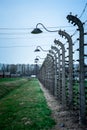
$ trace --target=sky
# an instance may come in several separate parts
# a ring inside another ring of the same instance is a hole
[[[75,32],[76,28],[76,25],[75,27],[70,23],[68,21],[66,17],[72,12],[73,15],[77,15],[79,18],[81,14],[83,11],[83,13],[80,19],[84,23],[87,19],[87,8],[84,10],[87,0],[0,0],[0,63],[9,64],[33,64],[35,60],[36,56],[38,56],[41,58],[45,58],[47,54],[47,53],[42,51],[38,52],[34,52],[37,46],[41,46],[44,50],[49,50],[51,49],[51,45],[54,45],[54,39],[58,39],[65,43],[67,41],[63,38],[61,38],[57,32],[51,33],[45,31],[41,25],[37,25],[43,30],[43,33],[37,35],[33,34],[31,34],[31,31],[35,28],[37,23],[42,23],[47,29],[52,30],[57,30],[62,29],[60,30],[65,30],[71,35]],[[73,38],[73,42],[78,38],[78,34],[76,34]],[[85,26],[85,30],[87,33],[87,23]],[[39,59],[39,63],[41,63],[44,61],[41,59]],[[87,47],[85,51],[87,55]],[[87,37],[86,35],[85,42],[86,42]],[[75,46],[77,47],[78,42]],[[75,56],[76,58],[76,53]]]

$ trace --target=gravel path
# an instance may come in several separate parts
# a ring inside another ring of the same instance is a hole
[[[78,122],[76,117],[72,115],[74,114],[73,113],[67,109],[67,110],[64,109],[61,104],[57,101],[55,97],[52,96],[46,88],[45,89],[41,83],[40,84],[41,88],[44,93],[45,98],[46,98],[48,105],[52,111],[52,116],[55,120],[56,121],[56,125],[50,130],[87,130],[87,128],[81,126]]]

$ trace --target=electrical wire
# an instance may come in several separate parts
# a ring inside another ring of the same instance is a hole
[[[78,17],[81,18],[85,12],[87,7],[87,3],[86,3],[84,8],[80,16]]]
[[[4,27],[0,27],[0,30],[11,30],[9,31],[16,30],[29,30],[34,28],[27,28],[29,27],[25,28],[16,28],[18,27],[14,28]]]
[[[77,32],[77,28],[75,31],[71,36],[72,38]]]
[[[29,35],[29,33],[19,32],[20,33],[15,32],[17,33],[12,33],[6,32],[8,33],[0,33],[0,35]]]
[[[87,3],[86,3],[84,8],[80,16],[79,15],[79,19],[82,17],[85,12],[87,7]],[[75,31],[71,36],[72,38],[77,32],[77,28]],[[87,20],[85,21],[86,23],[87,21]]]
[[[26,27],[22,28],[16,28],[18,27],[14,28],[4,27],[6,28],[2,27],[0,27],[0,30],[10,30],[8,31],[17,30],[29,30],[34,29],[32,27],[30,28]],[[8,35],[6,34],[10,35],[14,35],[13,34],[15,35],[18,34],[19,35],[28,34],[30,33],[0,33],[0,35]],[[48,29],[53,28],[68,28],[73,26],[57,26],[55,27],[47,27]],[[85,12],[87,7],[87,3],[86,3],[84,8],[80,16],[78,17],[81,18],[82,16]],[[72,35],[73,37],[76,33],[76,30]],[[86,23],[87,21],[87,20],[85,21]]]
[[[7,28],[9,27],[5,28],[7,27],[3,28],[5,27],[0,27],[0,30],[31,30],[35,28],[16,28],[18,27],[14,28]],[[51,27],[46,27],[50,29],[51,28],[69,28],[73,26],[57,26],[53,27],[49,26]],[[43,28],[42,27],[42,29],[43,29]]]
[[[29,47],[33,47],[31,46],[0,46],[0,48],[15,48],[24,47],[22,48]]]

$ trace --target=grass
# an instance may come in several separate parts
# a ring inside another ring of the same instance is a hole
[[[76,109],[79,109],[79,85],[78,81],[76,81],[74,86],[73,87],[73,96],[74,94],[73,99],[73,105],[74,105]],[[86,106],[86,114],[87,112],[87,80],[85,80],[85,92]]]
[[[55,121],[52,119],[51,114],[51,110],[48,108],[45,97],[44,96],[42,90],[41,90],[37,79],[30,79],[32,80],[28,80],[23,84],[19,84],[18,83],[19,87],[10,92],[10,93],[0,100],[0,130],[46,130],[50,129],[54,124],[55,126]],[[17,85],[17,82],[16,83]]]
[[[0,83],[3,82],[12,81],[20,79],[21,78],[0,78]]]
[[[0,79],[0,98],[4,97],[6,95],[11,91],[20,86],[22,86],[20,85],[26,82],[26,80],[25,79],[15,78],[2,78],[4,79]]]
[[[78,110],[79,108],[79,83],[76,79],[76,81],[74,81],[73,88],[73,109],[76,110],[74,109]],[[86,106],[86,114],[87,112],[87,80],[85,80],[85,92]],[[66,97],[68,100],[69,96],[68,98],[69,94],[68,83],[68,80],[66,80]]]

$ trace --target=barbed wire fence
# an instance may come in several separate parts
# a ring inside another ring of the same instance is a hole
[[[87,32],[84,32],[85,27],[83,23],[82,23],[80,19],[84,13],[86,9],[87,5],[87,2],[82,13],[78,19],[77,16],[75,16],[71,14],[67,16],[68,21],[75,26],[76,24],[78,28],[76,30],[71,36],[65,31],[60,30],[58,34],[67,40],[68,48],[65,48],[64,44],[62,43],[61,43],[63,47],[60,48],[60,41],[58,40],[54,41],[55,44],[54,47],[51,47],[51,50],[44,61],[39,73],[38,77],[39,79],[43,84],[53,95],[57,97],[58,100],[62,103],[64,107],[67,106],[72,110],[78,114],[78,119],[82,124],[86,124],[87,120],[87,63],[86,65],[85,60],[87,57],[87,51],[84,51],[86,46],[87,46],[87,43],[84,42],[84,37],[86,37],[87,36]],[[73,42],[73,36],[76,35],[77,32],[79,37],[77,37]],[[77,43],[79,47],[74,50],[74,47]],[[77,52],[78,54],[78,56],[76,57],[75,56]],[[66,53],[69,55],[65,56],[65,54]],[[64,51],[63,49],[64,47]],[[62,48],[62,52],[61,50]],[[85,22],[86,24],[86,21]],[[77,58],[78,57],[78,60]]]

